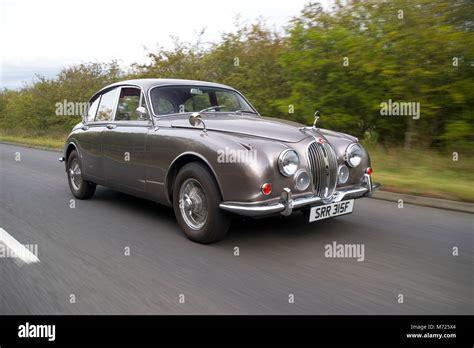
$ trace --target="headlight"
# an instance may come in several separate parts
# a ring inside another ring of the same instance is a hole
[[[356,143],[352,143],[354,144],[349,145],[346,151],[346,156],[345,154],[347,164],[351,167],[356,167],[361,163],[362,159],[362,148]]]
[[[287,150],[289,149],[282,151],[279,156],[278,161],[278,166],[280,171],[282,175],[287,176],[291,176],[295,174],[298,168],[299,164],[299,158],[297,154],[294,150]]]

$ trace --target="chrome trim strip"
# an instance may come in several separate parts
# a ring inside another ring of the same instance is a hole
[[[247,216],[256,216],[267,215],[283,211],[285,207],[282,203],[278,203],[270,205],[250,206],[247,204],[243,204],[235,202],[224,202],[219,204],[219,207],[224,210],[228,211],[235,214]]]

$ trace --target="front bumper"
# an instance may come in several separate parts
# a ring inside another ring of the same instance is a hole
[[[223,202],[219,204],[220,208],[229,212],[240,215],[249,216],[262,216],[280,213],[286,216],[291,214],[293,210],[315,205],[332,203],[341,201],[345,199],[351,199],[364,197],[368,197],[381,186],[377,183],[372,183],[371,176],[366,173],[361,185],[347,187],[338,189],[330,200],[324,200],[320,197],[316,196],[308,196],[295,198],[293,199],[291,190],[287,187],[283,191],[279,201],[274,201],[270,203],[266,202],[245,203],[239,202]]]

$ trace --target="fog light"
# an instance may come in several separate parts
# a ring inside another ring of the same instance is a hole
[[[339,167],[338,176],[338,181],[340,184],[344,184],[348,181],[349,175],[349,170],[347,166],[346,165],[342,165]]]
[[[269,183],[264,183],[261,188],[261,192],[265,195],[269,195],[271,193],[272,189],[271,184]]]
[[[373,171],[374,170],[370,167],[369,166],[366,170],[366,172],[370,177],[372,175]]]
[[[310,177],[308,173],[304,170],[301,170],[297,172],[295,176],[295,185],[297,189],[297,190],[302,191],[306,190],[309,187],[310,183]]]

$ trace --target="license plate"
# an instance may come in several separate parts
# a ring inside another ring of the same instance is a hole
[[[311,208],[309,218],[309,222],[312,222],[333,217],[352,213],[354,205],[354,200],[343,201],[329,204],[325,205],[317,206]]]

